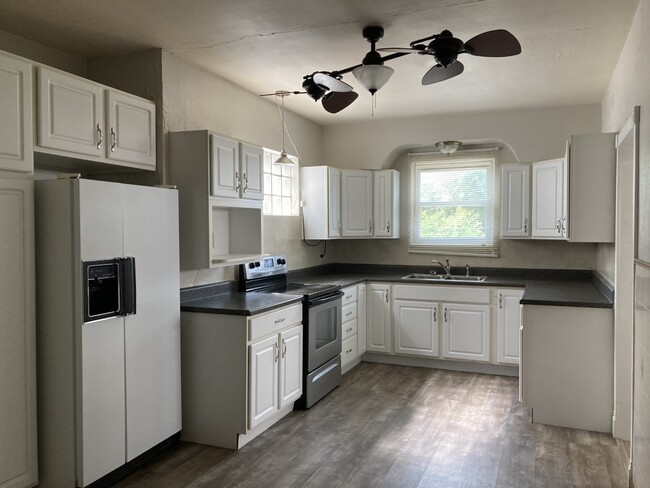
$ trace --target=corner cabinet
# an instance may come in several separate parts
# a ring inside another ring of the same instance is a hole
[[[0,179],[0,225],[3,230],[0,251],[0,306],[3,316],[0,328],[0,390],[1,394],[0,411],[0,486],[4,488],[23,488],[36,485],[38,481],[37,462],[36,380],[34,242],[33,181],[18,179]]]
[[[501,207],[501,238],[530,238],[530,164],[522,163],[520,164],[506,164],[501,166],[501,186],[502,190]]]
[[[30,64],[18,58],[0,53],[0,107],[2,107],[2,123],[0,123],[0,170],[27,172],[33,172],[32,85],[32,68]]]
[[[217,267],[254,260],[262,256],[263,152],[259,147],[243,143],[204,130],[170,133],[170,157],[171,183],[178,186],[180,203],[180,248],[181,270]]]
[[[312,240],[320,240],[344,238],[399,238],[399,209],[400,199],[399,188],[400,182],[399,173],[395,170],[340,170],[327,166],[301,167],[301,193],[302,211],[304,218],[304,238]]]
[[[52,68],[38,66],[37,71],[37,117],[38,135],[35,151],[42,155],[43,167],[72,165],[64,158],[74,158],[102,164],[104,169],[113,165],[152,170],[156,169],[155,103]]]
[[[206,313],[181,312],[181,323],[183,427],[182,440],[238,450],[290,412],[294,402],[302,396],[303,366],[302,304],[298,303],[249,317]]]

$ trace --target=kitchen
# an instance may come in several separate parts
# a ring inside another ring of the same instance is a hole
[[[579,98],[544,107],[501,110],[497,106],[483,112],[451,113],[442,118],[420,115],[398,120],[381,119],[382,91],[378,93],[376,119],[369,118],[370,98],[360,99],[354,104],[363,105],[363,122],[349,122],[323,126],[287,111],[287,125],[305,164],[325,164],[350,169],[389,168],[401,153],[403,157],[410,149],[427,147],[437,140],[458,139],[468,143],[472,141],[504,141],[514,150],[505,156],[520,161],[535,161],[562,156],[567,137],[576,134],[620,131],[636,105],[647,106],[647,95],[643,89],[648,79],[647,61],[635,54],[639,48],[648,44],[642,26],[647,20],[647,2],[640,1],[638,10],[629,9],[627,20],[630,30],[620,37],[621,51],[609,56],[605,64],[613,75],[598,99],[585,103]],[[112,58],[93,58],[89,60],[4,32],[0,37],[0,49],[71,72],[158,102],[157,129],[164,136],[157,138],[159,161],[156,173],[119,175],[122,181],[151,184],[176,184],[169,177],[167,132],[204,129],[279,150],[281,146],[277,106],[169,51],[151,51]],[[300,217],[265,216],[263,228],[264,252],[288,255],[292,270],[330,263],[427,265],[432,257],[407,253],[407,234],[398,240],[331,241],[322,259],[323,247],[308,248],[301,242]],[[577,244],[564,242],[504,241],[500,258],[451,258],[453,264],[479,267],[595,269],[613,283],[615,270],[615,247],[610,244]],[[181,288],[234,279],[234,267],[185,269],[181,274]],[[647,163],[647,132],[641,124],[640,160],[642,170]],[[358,36],[357,54],[352,54],[353,61],[367,50],[367,44]],[[408,221],[408,205],[403,201],[401,207],[403,227]],[[408,195],[408,176],[402,172],[402,195]],[[640,230],[640,246],[647,245],[643,226]],[[404,60],[394,64],[397,72],[406,64]],[[267,86],[266,91],[285,87]]]

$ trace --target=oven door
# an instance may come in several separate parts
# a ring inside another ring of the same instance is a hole
[[[341,292],[334,296],[310,301],[308,305],[307,332],[306,336],[307,342],[307,355],[306,362],[307,369],[309,373],[341,353],[342,348],[341,343],[342,305]]]

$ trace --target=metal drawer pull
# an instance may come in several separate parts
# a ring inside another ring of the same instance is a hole
[[[349,328],[345,330],[347,331],[345,332],[350,332],[354,329],[351,328]]]
[[[101,147],[103,140],[102,132],[101,128],[99,124],[97,124],[97,134],[98,136],[97,149],[101,149]]]
[[[274,362],[278,362],[279,358],[279,347],[276,341],[274,344]]]
[[[433,309],[433,318],[434,322],[437,322],[437,307]]]
[[[387,223],[387,233],[390,233],[390,221],[388,218]]]
[[[240,172],[235,172],[235,177],[237,181],[236,182],[236,186],[235,190],[238,191],[241,189],[241,179],[239,173]]]
[[[561,233],[561,220],[562,219],[558,218],[556,224],[556,228],[558,233]]]
[[[284,317],[277,319],[274,323],[276,324],[281,323],[285,321],[285,318]]]
[[[111,141],[112,139],[111,145],[111,149],[110,147],[111,152],[115,152],[115,151],[117,144],[117,136],[115,132],[113,127],[111,127]]]
[[[447,316],[447,310],[445,307],[444,312],[444,321],[446,322],[448,321]]]
[[[350,316],[350,314],[351,316],[353,312],[351,311],[350,311],[346,313],[346,317]]]
[[[351,293],[350,295],[346,295],[345,299],[346,298],[347,299],[351,299],[352,297]]]
[[[502,294],[499,294],[499,308],[502,309],[503,307],[503,303],[502,305],[503,298]]]
[[[528,229],[528,218],[525,218],[524,223],[524,233],[527,233],[528,232],[527,227]]]
[[[286,355],[287,347],[285,339],[283,337],[282,342],[282,357],[284,358]]]
[[[386,303],[389,303],[389,293],[387,289],[385,292],[385,295]]]
[[[245,186],[243,188],[243,193],[246,193],[246,191],[248,187],[248,181],[247,177],[245,173],[243,173],[242,176],[243,181],[245,182]]]

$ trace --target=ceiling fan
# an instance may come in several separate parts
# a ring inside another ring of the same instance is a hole
[[[464,65],[456,58],[461,54],[469,54],[474,56],[491,57],[504,57],[517,55],[521,53],[521,45],[514,35],[503,29],[497,29],[480,34],[465,42],[457,38],[447,29],[437,34],[413,41],[408,48],[381,48],[377,51],[409,54],[414,53],[433,56],[437,64],[427,71],[422,79],[422,85],[427,85],[443,81],[461,74],[464,70]],[[432,41],[427,44],[422,44],[427,41]]]
[[[323,107],[330,113],[337,113],[351,104],[358,96],[351,86],[341,80],[341,74],[334,72],[329,72],[319,71],[310,75],[306,75],[302,84],[304,91],[277,91],[273,93],[263,94],[259,96],[280,96],[284,97],[293,94],[307,94],[315,101],[321,100]]]

